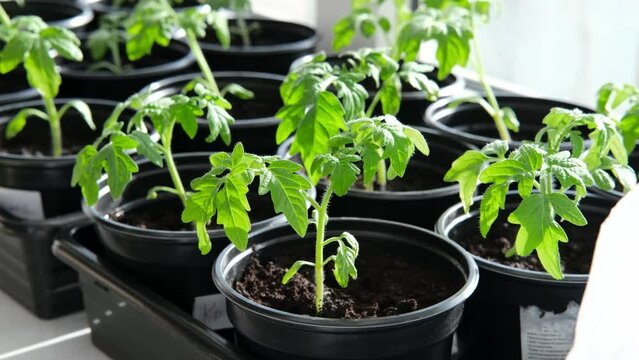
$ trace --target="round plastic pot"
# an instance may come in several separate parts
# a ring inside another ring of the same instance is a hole
[[[174,133],[173,150],[177,152],[206,151],[231,151],[234,143],[242,142],[247,152],[263,155],[274,154],[277,150],[275,135],[279,120],[274,117],[276,113],[283,104],[279,95],[279,88],[284,78],[280,75],[249,72],[219,72],[214,74],[220,88],[232,83],[239,84],[254,92],[255,98],[248,100],[241,100],[229,94],[226,98],[231,101],[233,108],[228,112],[235,117],[236,122],[230,126],[232,142],[227,147],[220,138],[211,143],[205,141],[209,133],[209,127],[205,119],[200,119],[197,136],[191,140],[181,129]],[[201,75],[198,73],[177,76],[159,81],[150,85],[152,93],[151,100],[180,93],[183,87],[194,78]]]
[[[460,359],[492,359],[496,360],[529,359],[546,351],[557,351],[552,358],[562,358],[571,347],[577,310],[583,296],[589,274],[566,274],[564,280],[555,280],[548,273],[514,268],[494,262],[472,255],[480,268],[481,281],[474,295],[467,301],[464,316],[457,332],[458,347]],[[465,214],[461,203],[452,207],[443,214],[437,224],[436,232],[456,242],[469,231],[479,231],[479,205],[481,197],[477,197],[469,214]],[[580,208],[589,222],[584,231],[594,242],[601,224],[615,203],[600,196],[592,194],[581,202]],[[517,206],[518,194],[511,192],[507,198],[504,212],[510,213]],[[493,226],[498,226],[499,221],[506,221],[503,217],[497,220]],[[536,320],[530,321],[530,314],[535,314]],[[563,222],[565,228],[573,225]]]
[[[249,300],[234,290],[233,285],[242,275],[253,254],[262,250],[276,251],[275,247],[290,246],[292,242],[302,241],[287,224],[255,233],[251,239],[252,247],[242,253],[230,245],[221,253],[213,269],[214,282],[227,299],[227,309],[229,318],[235,327],[238,343],[261,359],[276,359],[280,360],[297,359],[377,359],[450,359],[453,333],[461,317],[465,300],[473,293],[478,281],[478,270],[472,258],[457,245],[430,231],[408,225],[376,219],[332,218],[327,227],[326,236],[336,236],[346,230],[357,237],[362,247],[371,242],[387,245],[390,254],[399,246],[435,254],[451,264],[467,281],[454,295],[430,307],[401,315],[363,319],[331,319],[299,315],[270,308]],[[314,241],[315,231],[309,231],[303,241]]]
[[[5,206],[16,207],[14,215],[22,218],[26,211],[28,217],[36,218],[40,216],[47,218],[81,210],[81,194],[78,188],[71,188],[71,182],[72,170],[76,159],[76,155],[64,155],[60,157],[44,156],[28,156],[4,152],[0,152],[0,187],[5,193]],[[63,140],[81,136],[89,138],[97,137],[98,133],[91,130],[74,110],[70,110],[61,121]],[[48,123],[36,118],[31,118],[27,123],[22,132],[16,136],[15,140],[31,143],[50,144],[49,130]],[[11,141],[4,138],[4,133],[7,122],[13,118],[21,109],[33,107],[44,110],[44,106],[41,101],[28,101],[0,107],[0,145]],[[117,104],[111,101],[94,99],[83,99],[92,110],[95,123],[99,129]],[[56,103],[58,107],[70,100],[57,98]],[[11,199],[12,205],[6,203],[7,199]]]
[[[0,2],[10,17],[29,15],[40,16],[48,25],[62,27],[76,31],[80,31],[93,20],[94,15],[92,10],[83,1],[77,0],[60,1],[56,0],[26,0],[24,7],[20,6],[13,0],[0,0]]]
[[[133,63],[136,68],[117,74],[107,70],[89,70],[88,68],[92,63],[87,51],[86,62],[76,63],[63,60],[60,65],[60,72],[62,79],[62,84],[60,90],[60,96],[69,97],[93,97],[120,101],[124,100],[152,82],[171,76],[186,72],[195,61],[187,45],[179,41],[174,41],[167,47],[155,46],[151,54]],[[85,41],[87,37],[82,35],[81,40]],[[123,63],[129,63],[124,58]],[[122,54],[126,54],[122,48]]]
[[[257,23],[259,26],[251,46],[243,47],[237,36],[233,35],[231,47],[224,49],[218,42],[214,34],[210,33],[206,38],[200,41],[200,45],[206,58],[212,69],[217,71],[224,70],[255,71],[282,74],[288,73],[291,63],[301,56],[313,53],[318,40],[316,31],[309,27],[298,24],[273,20],[257,19],[246,19],[248,24]],[[232,19],[229,25],[234,25]]]
[[[195,231],[175,231],[148,229],[138,227],[119,222],[111,217],[115,214],[147,204],[152,200],[146,199],[148,190],[154,186],[172,186],[170,176],[166,168],[159,168],[145,159],[138,162],[140,170],[128,185],[121,199],[113,201],[104,180],[100,183],[101,189],[99,199],[96,205],[84,208],[85,212],[97,225],[98,232],[109,256],[130,274],[147,284],[186,311],[191,311],[195,297],[218,293],[210,279],[210,270],[217,256],[229,243],[222,229],[210,230],[209,234],[213,247],[209,254],[203,256],[198,248],[198,241]],[[182,180],[187,187],[191,180],[204,174],[210,169],[209,157],[211,153],[185,153],[175,155],[175,160]],[[252,224],[253,231],[284,221],[282,215],[275,216]],[[174,199],[172,195],[158,197],[157,206]],[[178,212],[174,215],[179,218],[182,212]]]
[[[408,84],[402,83],[401,102],[399,111],[396,116],[402,123],[412,125],[423,125],[423,118],[427,107],[433,103],[426,98],[424,93],[416,90]],[[443,80],[437,80],[437,69],[425,74],[440,86],[439,95],[440,99],[458,95],[465,90],[466,83],[463,77],[451,74]],[[338,55],[335,54],[327,56],[326,61],[332,64],[337,65],[345,64],[348,57],[341,57]],[[375,84],[372,80],[368,79],[362,83],[369,91],[369,96],[367,105],[375,95],[375,92],[370,90],[375,88]],[[296,60],[291,66],[292,68],[311,61],[315,55],[307,55]],[[378,106],[375,113],[381,115],[381,106]]]
[[[131,4],[126,4],[126,3],[119,7],[113,6],[113,0],[85,0],[90,6],[93,10],[98,18],[102,15],[113,12],[120,11],[131,12],[135,3]],[[175,5],[175,9],[181,10],[192,7],[197,7],[201,6],[200,2],[196,0],[186,0],[181,3]]]
[[[453,109],[448,106],[458,98],[450,97],[436,101],[427,108],[424,120],[427,126],[464,141],[480,146],[487,144],[498,139],[499,137],[493,120],[479,104],[464,103]],[[548,99],[510,96],[496,97],[500,107],[511,107],[517,115],[520,125],[519,133],[511,132],[513,146],[519,146],[523,140],[533,140],[537,132],[543,127],[542,120],[554,107],[560,107],[570,109],[578,108],[585,112],[590,113],[595,111],[578,105]]]
[[[433,230],[435,224],[442,212],[459,201],[459,188],[457,184],[441,182],[437,187],[407,191],[369,191],[354,188],[342,197],[335,196],[331,201],[330,211],[332,216],[372,218],[376,218],[406,223]],[[445,136],[435,130],[417,127],[426,139],[431,152],[429,156],[425,156],[418,152],[411,158],[406,174],[418,173],[425,178],[442,179],[454,160],[468,150],[476,147]],[[281,145],[278,151],[278,156],[287,157],[293,139],[289,139]],[[323,193],[324,187],[321,182],[318,186],[319,193]]]

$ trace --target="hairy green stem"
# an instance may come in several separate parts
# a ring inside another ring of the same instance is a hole
[[[0,22],[3,24],[8,26],[12,24],[12,21],[10,17],[5,10],[1,4],[0,7]]]
[[[325,229],[327,217],[328,206],[333,193],[333,184],[330,183],[323,197],[321,205],[319,209],[317,209],[318,214],[316,226],[317,230],[316,236],[315,257],[315,284],[316,290],[315,295],[315,304],[317,316],[321,313],[323,305],[324,289],[324,245]]]
[[[386,172],[387,174],[387,168],[385,160],[380,160],[378,163],[376,181],[380,188],[380,191],[386,191],[387,179]]]
[[[111,49],[111,53],[113,62],[113,64],[117,70],[116,74],[117,73],[121,73],[122,71],[122,64],[120,54],[119,44],[115,43],[110,45]]]
[[[196,34],[189,30],[186,31],[186,36],[188,43],[204,77],[210,88],[210,90],[218,94],[220,93],[220,91],[214,77],[210,67],[205,57],[197,40]]]
[[[505,141],[511,141],[511,138],[500,108],[496,98],[492,89],[486,78],[484,65],[481,53],[478,39],[475,36],[472,41],[472,51],[474,58],[474,66],[479,78],[479,80],[486,94],[489,103],[493,109],[493,113],[492,116],[501,139]],[[472,21],[473,33],[476,33],[475,29],[474,20]]]
[[[366,112],[366,116],[369,117],[369,118],[373,116],[373,113],[378,104],[381,99],[381,90],[378,90],[372,100]]]
[[[178,171],[173,158],[171,147],[173,129],[176,122],[172,122],[166,129],[162,140],[162,144],[163,148],[168,171],[169,171],[171,178],[178,196],[185,207],[186,205],[187,195]]]
[[[45,106],[48,116],[49,120],[49,124],[51,139],[52,149],[52,153],[54,157],[60,157],[62,154],[62,137],[60,124],[60,120],[56,106],[53,99],[43,96]]]

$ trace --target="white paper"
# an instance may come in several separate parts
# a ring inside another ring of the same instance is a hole
[[[635,188],[617,204],[601,227],[595,251],[588,283],[577,322],[574,346],[567,359],[571,360],[639,360],[639,339],[637,329],[639,322],[639,249],[639,188]]]
[[[564,360],[572,347],[574,339],[574,332],[579,306],[576,302],[571,302],[563,313],[555,313],[551,311],[546,311],[536,306],[520,307],[520,316],[521,344],[522,360]]]
[[[0,187],[0,208],[18,218],[28,220],[41,220],[45,218],[40,192]]]
[[[226,300],[223,294],[215,294],[195,298],[193,310],[193,317],[202,322],[208,327],[214,330],[234,328],[227,316]]]

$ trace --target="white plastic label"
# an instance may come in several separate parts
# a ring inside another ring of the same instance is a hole
[[[0,187],[0,208],[18,218],[29,220],[41,220],[45,218],[40,192]]]
[[[226,300],[223,294],[215,294],[195,298],[193,310],[193,318],[202,322],[208,327],[213,330],[217,330],[233,328],[233,326],[227,316]]]
[[[579,309],[579,305],[575,302],[571,302],[563,313],[557,314],[551,311],[545,311],[536,306],[520,307],[520,320],[522,360],[564,360],[572,347],[574,339],[576,321]]]

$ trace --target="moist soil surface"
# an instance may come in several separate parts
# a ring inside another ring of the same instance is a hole
[[[249,27],[254,23],[258,24],[257,28],[250,32],[250,44],[249,48],[255,46],[266,46],[286,44],[304,40],[308,37],[307,36],[299,33],[294,29],[287,27],[279,28],[278,25],[273,25],[256,21],[252,19],[247,19],[246,22]],[[213,31],[209,31],[206,36],[202,41],[206,43],[212,43],[219,44],[217,37]],[[243,46],[243,44],[241,36],[233,32],[231,34],[231,46]],[[230,26],[236,27],[236,22],[231,20],[229,23]]]
[[[392,249],[378,241],[367,241],[360,238],[360,255],[356,260],[359,276],[357,280],[351,280],[347,288],[339,288],[333,277],[331,263],[325,267],[326,276],[325,295],[322,317],[351,319],[372,318],[396,315],[411,312],[434,305],[450,297],[463,286],[465,279],[458,269],[451,264],[425,250],[400,245]],[[288,312],[316,317],[314,301],[315,297],[314,269],[307,266],[302,268],[287,285],[282,285],[281,281],[289,266],[299,259],[311,260],[313,253],[313,240],[306,239],[285,248],[276,245],[274,251],[269,248],[253,255],[241,279],[234,284],[235,289],[243,295],[262,305]],[[333,255],[336,249],[327,247],[324,253]]]
[[[169,231],[193,231],[191,224],[186,224],[181,221],[181,215],[183,207],[180,201],[176,198],[172,196],[170,197],[161,197],[157,200],[143,203],[139,206],[133,207],[124,211],[117,210],[108,215],[110,218],[118,222],[144,229],[162,230]],[[257,194],[249,193],[249,202],[251,205],[250,217],[253,222],[258,222],[276,216],[272,210],[272,206],[269,202],[271,201],[269,196],[257,196]],[[207,226],[209,230],[213,230],[223,228],[213,221]]]
[[[543,272],[545,271],[535,252],[529,256],[525,257],[515,256],[508,258],[504,254],[514,245],[519,226],[503,221],[496,220],[486,239],[481,236],[478,228],[467,226],[455,236],[456,241],[471,253],[485,259],[515,268]],[[562,272],[570,274],[588,274],[592,260],[595,244],[596,231],[587,227],[581,228],[564,223],[562,224],[570,240],[568,243],[559,243],[561,258]]]

